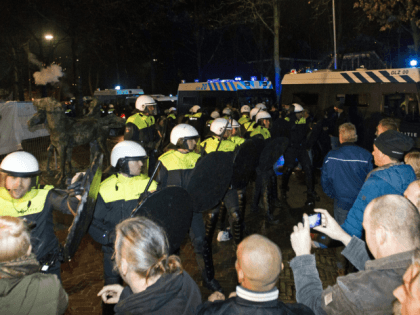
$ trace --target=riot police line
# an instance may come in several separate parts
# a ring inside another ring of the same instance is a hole
[[[23,152],[12,153],[4,159],[0,167],[2,172],[13,178],[30,179],[26,193],[15,197],[9,194],[14,188],[6,187],[2,193],[6,208],[11,210],[4,215],[23,217],[36,226],[32,228],[41,244],[34,243],[33,250],[42,263],[42,271],[60,273],[60,263],[68,261],[73,257],[84,235],[89,232],[95,241],[101,244],[104,252],[104,274],[105,284],[120,283],[121,279],[113,269],[111,257],[114,251],[115,225],[131,216],[146,216],[164,228],[168,236],[171,254],[178,252],[182,241],[189,231],[205,286],[214,291],[222,291],[221,285],[215,279],[211,245],[217,222],[223,211],[227,211],[235,244],[239,244],[244,236],[245,194],[247,185],[252,178],[255,182],[253,205],[258,207],[258,199],[262,196],[266,219],[270,223],[277,223],[273,216],[277,188],[276,179],[272,166],[285,152],[289,144],[288,137],[271,137],[272,119],[264,104],[258,104],[252,111],[247,104],[241,107],[241,123],[231,117],[233,112],[228,108],[222,111],[226,118],[216,118],[209,123],[208,138],[201,140],[207,121],[196,104],[190,116],[180,118],[172,111],[158,129],[155,123],[156,104],[150,96],[140,96],[136,103],[137,113],[128,119],[123,142],[116,145],[112,151],[110,159],[111,166],[106,179],[102,180],[102,155],[98,154],[84,175],[79,177],[65,190],[39,185],[39,166],[35,158],[29,154],[19,157]],[[51,208],[74,214],[74,220],[64,245],[59,247],[52,228]],[[42,249],[47,239],[51,244],[46,250]],[[169,136],[169,143],[165,144],[164,139]],[[183,120],[186,124],[175,124]],[[203,213],[207,214],[203,222]]]

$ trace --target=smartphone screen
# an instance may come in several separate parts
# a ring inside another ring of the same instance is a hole
[[[321,225],[321,214],[319,213],[312,215],[309,216],[309,224],[310,228],[313,228],[317,226]]]

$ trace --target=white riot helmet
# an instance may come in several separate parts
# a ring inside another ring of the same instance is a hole
[[[294,106],[294,111],[295,113],[299,113],[305,110],[304,109],[300,104],[295,103],[291,104]]]
[[[195,113],[199,112],[198,111],[201,107],[198,105],[194,105],[190,110],[190,112],[195,114]]]
[[[240,128],[241,126],[235,119],[231,119],[233,120],[230,120],[230,122],[232,126],[232,128]]]
[[[177,110],[175,107],[171,107],[170,109],[169,107],[169,113],[174,112],[178,111]]]
[[[110,160],[112,167],[116,168],[117,172],[121,172],[127,174],[131,176],[128,164],[129,161],[133,161],[146,160],[147,158],[147,153],[141,145],[134,141],[129,140],[125,140],[115,145],[112,151]]]
[[[265,111],[263,111],[259,112],[256,116],[256,122],[257,122],[261,119],[270,119],[272,118],[270,114],[269,113]]]
[[[137,109],[142,112],[147,112],[151,115],[156,115],[157,113],[157,104],[154,99],[150,96],[146,95],[142,95],[137,98],[135,106],[136,108]]]
[[[224,108],[222,113],[225,115],[231,115],[232,110],[231,109],[226,107],[227,108]]]
[[[211,116],[211,118],[215,119],[220,117],[220,116],[219,112],[215,111],[213,111],[210,116]]]
[[[258,108],[262,110],[266,110],[267,109],[266,105],[262,103],[258,103],[255,107],[256,108]]]
[[[0,165],[0,171],[12,176],[17,177],[32,177],[36,176],[40,174],[39,165],[37,159],[31,154],[27,152],[23,151],[18,151],[9,154],[5,157]]]
[[[212,123],[210,127],[210,131],[217,135],[221,135],[225,129],[229,131],[232,127],[233,126],[229,123],[228,123],[227,119],[221,118],[216,118]]]
[[[199,137],[198,131],[192,126],[187,124],[180,124],[176,126],[175,126],[171,132],[170,138],[170,142],[175,145],[177,145],[178,140],[181,139],[187,140],[189,139],[193,139]]]
[[[251,110],[249,105],[243,105],[241,108],[241,113],[249,113]]]
[[[256,114],[257,116],[257,113],[261,111],[259,108],[253,108],[250,112],[250,116],[251,120],[253,119]]]

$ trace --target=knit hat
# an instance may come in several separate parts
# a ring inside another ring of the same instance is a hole
[[[375,140],[374,144],[381,152],[390,157],[395,159],[402,160],[404,156],[404,153],[409,151],[413,147],[414,143],[413,139],[407,136],[402,133],[395,130],[387,130],[379,135]]]

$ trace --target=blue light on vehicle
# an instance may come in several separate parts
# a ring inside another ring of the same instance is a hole
[[[269,77],[264,77],[264,81],[269,81]]]
[[[119,86],[115,86],[115,90],[120,90],[121,88],[121,86],[117,85]]]
[[[416,67],[418,65],[418,61],[415,59],[411,59],[409,63],[411,67]]]
[[[186,83],[186,80],[181,80],[181,83],[184,84]]]
[[[195,79],[194,82],[197,83],[199,82],[199,79]]]
[[[235,81],[241,81],[242,79],[242,78],[238,76],[239,77],[235,77]]]
[[[312,73],[312,70],[310,69],[306,69],[306,73]]]
[[[257,77],[255,76],[251,76],[251,81],[257,81]]]

